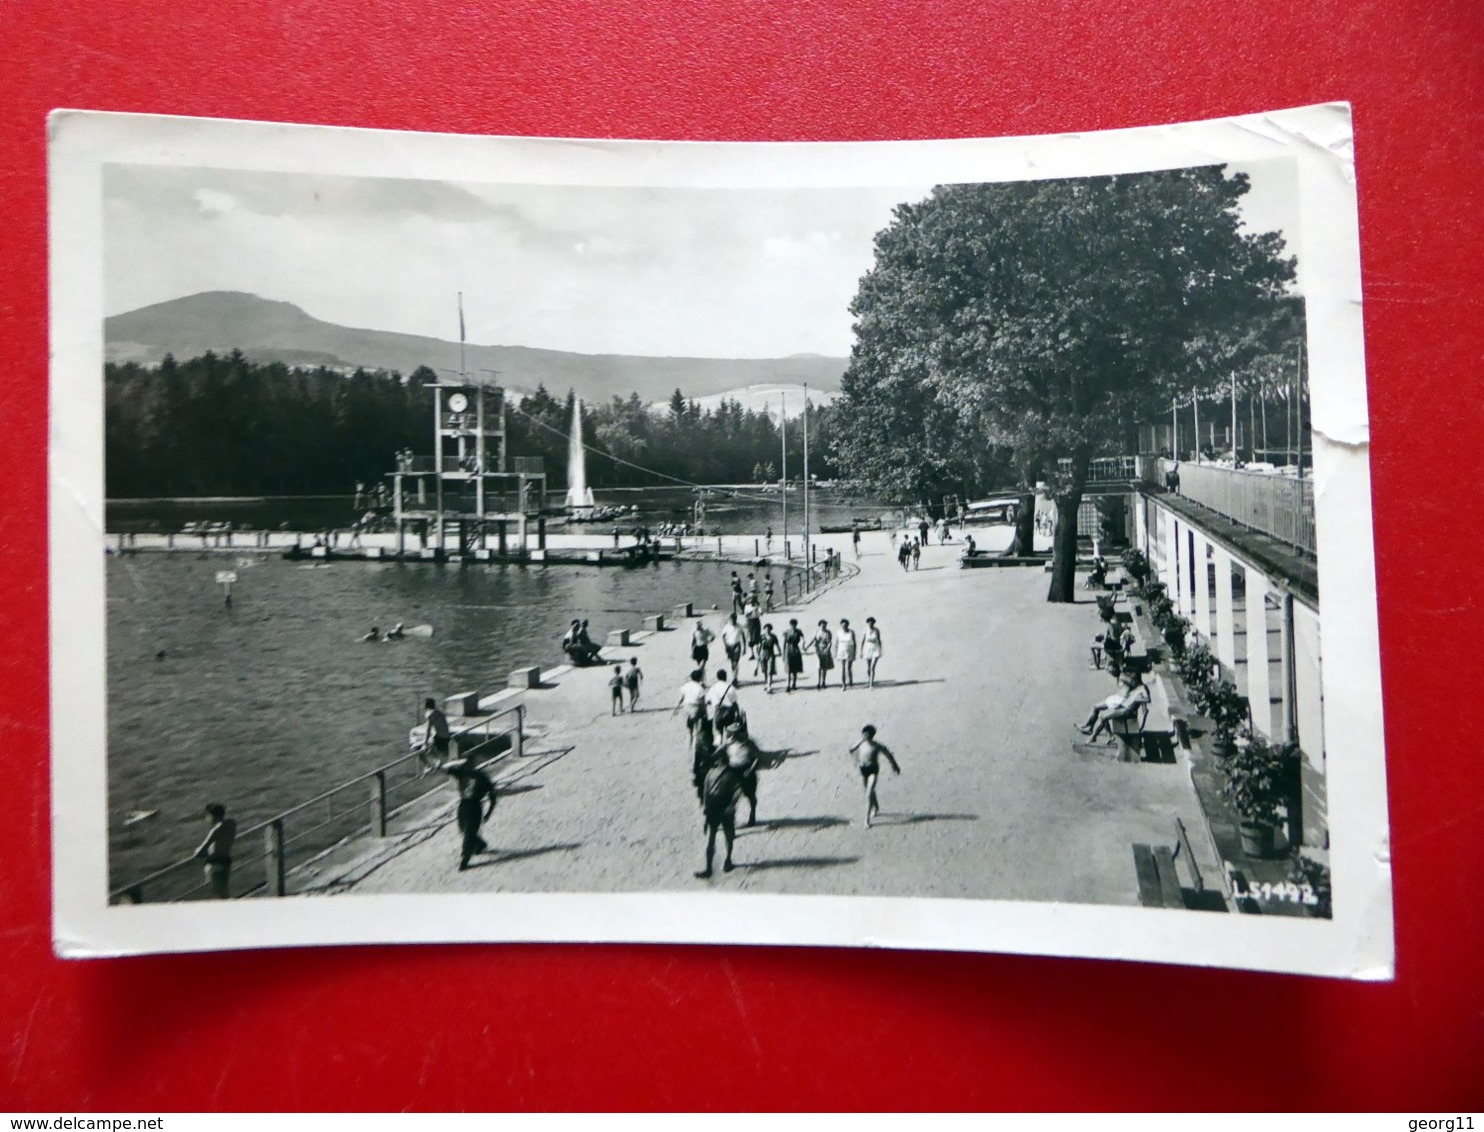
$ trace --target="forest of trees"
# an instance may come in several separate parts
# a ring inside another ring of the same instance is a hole
[[[424,366],[405,379],[395,373],[290,368],[280,363],[255,363],[237,351],[179,361],[168,356],[158,368],[109,364],[105,368],[106,492],[110,498],[203,496],[350,494],[357,482],[372,483],[394,468],[397,451],[431,454],[433,397],[424,387],[438,378]],[[676,389],[665,412],[653,412],[634,394],[584,408],[584,439],[589,446],[588,477],[592,487],[664,486],[668,478],[697,483],[755,482],[777,476],[782,462],[777,421],[729,401],[707,411]],[[541,387],[508,413],[510,455],[543,457],[550,488],[564,489],[573,395],[557,398]],[[811,472],[820,479],[835,476],[831,407],[810,410]],[[802,469],[803,437],[798,418],[789,422],[789,473],[795,479]]]

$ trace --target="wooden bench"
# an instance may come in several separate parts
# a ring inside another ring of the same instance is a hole
[[[1186,896],[1184,887],[1189,887],[1198,901],[1204,892],[1204,880],[1196,863],[1187,832],[1180,818],[1174,818],[1175,842],[1173,846],[1133,843],[1132,848],[1141,905],[1146,907],[1187,908],[1195,905]],[[1187,886],[1182,886],[1177,869],[1177,860],[1183,856],[1192,882]]]
[[[1116,718],[1111,721],[1110,730],[1120,749],[1119,762],[1136,762],[1140,760],[1143,744],[1144,733],[1150,710],[1150,702],[1141,703],[1133,716]]]
[[[1172,849],[1161,845],[1154,847],[1144,843],[1135,843],[1132,847],[1139,890],[1140,904],[1146,907],[1173,908],[1185,908],[1183,893],[1175,871],[1174,856]]]

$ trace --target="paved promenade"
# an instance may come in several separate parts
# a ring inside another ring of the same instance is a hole
[[[1202,872],[1218,872],[1185,765],[1122,764],[1073,750],[1074,725],[1113,685],[1106,673],[1089,669],[1087,643],[1099,624],[1091,597],[1075,605],[1048,605],[1044,572],[1028,568],[960,570],[961,545],[927,548],[919,571],[902,573],[883,533],[865,533],[859,572],[806,604],[768,617],[781,633],[793,616],[807,632],[822,618],[848,617],[858,631],[874,615],[885,638],[877,688],[852,688],[842,692],[835,669],[828,690],[817,692],[811,655],[798,692],[765,694],[744,657],[741,697],[755,739],[778,763],[761,774],[758,826],[738,830],[735,872],[702,882],[691,874],[702,865],[703,837],[681,719],[669,713],[689,668],[687,623],[607,654],[639,658],[646,680],[637,714],[610,717],[606,668],[562,672],[526,695],[530,726],[526,757],[498,765],[499,804],[484,833],[493,849],[460,874],[450,785],[425,807],[415,834],[368,846],[355,868],[324,871],[317,889],[358,893],[697,890],[959,897],[1138,904],[1131,842],[1172,843],[1175,815],[1190,829]],[[903,766],[900,778],[883,766],[880,818],[863,829],[861,783],[846,749],[871,722]],[[728,594],[695,594],[694,605],[718,631]],[[710,668],[725,662],[717,641]]]

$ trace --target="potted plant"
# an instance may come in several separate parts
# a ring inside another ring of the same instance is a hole
[[[1213,681],[1213,672],[1215,668],[1215,658],[1208,646],[1201,644],[1197,644],[1185,650],[1184,655],[1179,658],[1177,669],[1182,681],[1193,696],[1197,693],[1205,691]]]
[[[1299,853],[1290,865],[1289,876],[1291,881],[1307,890],[1303,892],[1306,905],[1314,916],[1327,919],[1332,917],[1332,890],[1330,870],[1325,864]]]
[[[1177,614],[1171,613],[1161,627],[1161,633],[1173,656],[1177,661],[1184,656],[1186,649],[1186,637],[1191,623],[1185,618]]]
[[[1245,729],[1223,767],[1227,779],[1223,791],[1238,813],[1242,851],[1255,859],[1275,856],[1277,827],[1283,810],[1288,803],[1289,761],[1292,755],[1288,744],[1275,749],[1260,735]]]
[[[1249,713],[1248,701],[1229,680],[1211,679],[1202,686],[1192,689],[1192,699],[1198,710],[1213,723],[1212,753],[1222,757],[1232,754],[1236,735],[1247,726]]]
[[[1124,551],[1122,558],[1122,564],[1125,571],[1133,581],[1137,587],[1143,588],[1150,575],[1150,568],[1147,556],[1137,548],[1132,547]]]

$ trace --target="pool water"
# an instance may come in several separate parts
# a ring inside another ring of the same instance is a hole
[[[561,663],[560,640],[572,618],[588,618],[592,637],[601,643],[609,629],[641,626],[643,616],[692,600],[700,608],[729,605],[730,564],[672,561],[635,570],[587,567],[439,566],[421,563],[293,563],[267,555],[232,557],[179,552],[110,558],[107,563],[108,781],[111,887],[189,856],[206,830],[200,812],[207,801],[222,801],[244,828],[406,753],[408,729],[420,720],[423,698],[502,688],[516,666]],[[374,644],[358,642],[373,624],[384,630],[397,622],[433,625],[434,635]],[[214,575],[227,567],[238,574],[229,609]],[[129,813],[153,810],[156,816],[125,827]]]

